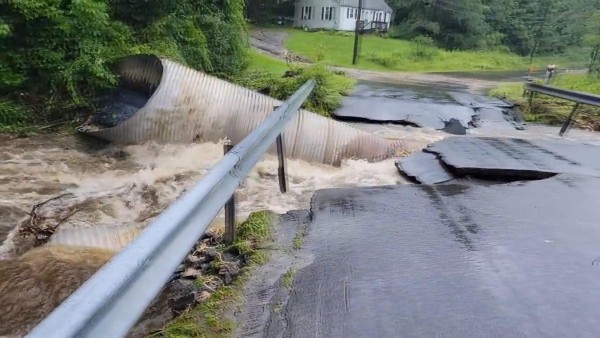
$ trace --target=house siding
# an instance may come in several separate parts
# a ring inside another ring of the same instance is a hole
[[[298,0],[295,5],[294,23],[294,27],[306,27],[310,29],[331,29],[345,31],[354,31],[356,24],[356,18],[358,10],[356,7],[344,6],[340,6],[337,0]],[[369,22],[374,21],[386,22],[389,28],[392,16],[392,12],[378,11],[370,9],[362,9],[361,19]],[[333,7],[333,15],[331,20],[322,20],[322,7]],[[312,7],[310,19],[303,17],[303,7]],[[353,10],[352,18],[349,17],[348,10]]]
[[[302,0],[296,2],[294,18],[294,27],[307,27],[311,29],[337,29],[339,17],[339,5],[334,0]],[[332,7],[331,19],[322,19],[323,9],[327,7]],[[311,14],[310,18],[303,17],[303,7],[307,7],[311,8]]]

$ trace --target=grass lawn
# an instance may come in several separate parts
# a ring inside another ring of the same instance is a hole
[[[417,71],[440,72],[447,71],[481,71],[504,70],[527,70],[529,66],[528,59],[514,54],[502,51],[448,51],[430,46],[425,43],[419,44],[409,41],[372,36],[365,36],[362,41],[361,56],[358,67],[364,69],[374,70]],[[284,29],[289,34],[286,40],[287,47],[295,53],[309,58],[314,61],[320,61],[337,66],[351,67],[354,38],[353,33],[324,31],[318,32],[306,32],[296,29]],[[550,58],[546,57],[534,59],[534,67],[543,68],[550,62],[563,67],[586,64],[584,59],[579,60],[564,56]],[[575,57],[582,58],[581,53]]]
[[[251,70],[265,71],[278,76],[282,75],[289,69],[285,61],[281,60],[259,52],[252,49],[249,54],[249,65],[248,69]]]
[[[489,92],[491,95],[511,101],[522,107],[522,111],[526,120],[530,122],[553,125],[560,125],[565,121],[572,108],[575,103],[568,101],[539,94],[534,97],[531,111],[527,110],[528,105],[526,97],[523,97],[523,83],[505,83]],[[587,76],[582,74],[558,74],[554,80],[553,85],[559,87],[572,90],[591,93],[600,95],[600,78]],[[584,105],[580,105],[579,112],[575,120],[575,125],[583,128],[595,130],[600,130],[600,108]]]

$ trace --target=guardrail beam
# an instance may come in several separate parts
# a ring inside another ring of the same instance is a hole
[[[585,104],[600,107],[600,96],[588,93],[578,92],[555,87],[528,82],[525,82],[525,90],[529,92],[529,107],[530,113],[532,108],[532,100],[535,92],[554,97],[575,102],[576,103],[567,119],[563,124],[559,132],[559,136],[563,136],[572,123],[572,122],[576,115],[580,104]]]
[[[310,79],[282,105],[272,113],[204,175],[200,182],[184,196],[176,201],[126,247],[97,272],[27,335],[33,338],[69,338],[74,337],[97,338],[123,338],[135,324],[148,306],[170,278],[173,272],[204,233],[209,225],[264,154],[273,144],[314,88],[316,82]]]

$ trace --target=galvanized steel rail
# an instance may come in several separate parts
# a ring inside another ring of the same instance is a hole
[[[533,83],[525,83],[525,89],[530,92],[538,92],[542,94],[559,98],[571,101],[600,107],[600,96],[588,93],[573,91],[546,85],[539,84]]]
[[[600,96],[588,93],[578,92],[546,85],[538,84],[530,82],[525,82],[525,91],[529,93],[529,108],[531,109],[534,92],[575,102],[573,109],[561,128],[559,135],[562,136],[570,126],[574,117],[575,117],[580,104],[585,104],[600,107]]]
[[[174,271],[251,170],[281,133],[314,88],[315,80],[309,80],[286,101],[266,118],[267,119],[230,151],[211,169],[193,189],[167,209],[128,246],[118,254],[69,297],[43,321],[29,333],[27,337],[38,338],[62,338],[77,337],[116,338],[125,336],[172,275]]]

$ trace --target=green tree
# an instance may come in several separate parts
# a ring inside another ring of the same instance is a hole
[[[35,112],[36,119],[56,118],[91,108],[98,93],[115,85],[117,80],[110,70],[111,63],[126,55],[136,53],[150,53],[175,60],[197,69],[216,75],[231,76],[245,69],[247,58],[247,42],[243,0],[217,1],[213,0],[45,0],[23,0],[0,3],[0,118],[0,124],[8,124],[21,119],[24,106]]]
[[[580,48],[585,31],[584,22],[590,12],[600,9],[600,1],[596,0],[389,0],[390,5],[395,9],[395,26],[392,32],[393,37],[411,39],[419,35],[425,35],[433,38],[437,45],[449,49],[497,48],[501,46],[521,55],[536,55],[562,53],[573,47]]]
[[[590,55],[590,59],[588,67],[588,74],[600,76],[600,10],[599,10],[592,13],[587,20],[585,27],[586,29],[586,33],[584,38],[584,42],[589,46],[591,50]]]

